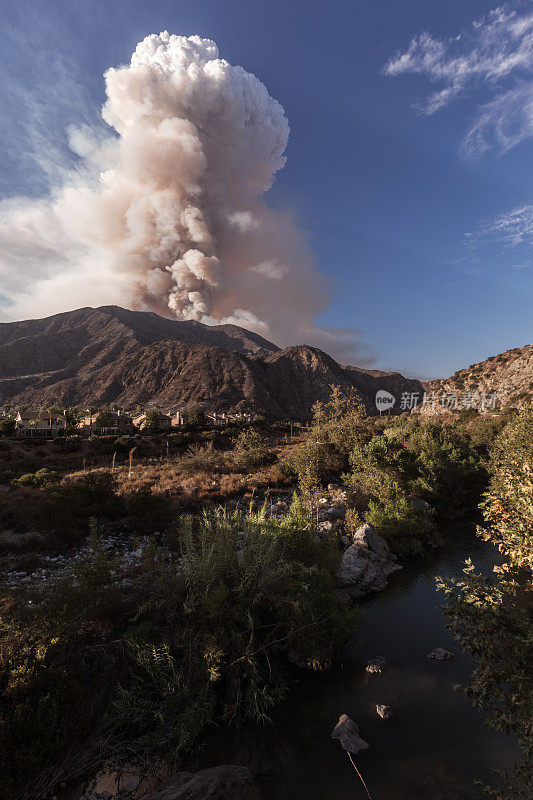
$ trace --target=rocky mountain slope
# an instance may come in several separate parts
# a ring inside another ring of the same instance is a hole
[[[251,410],[276,418],[306,419],[314,402],[328,398],[331,384],[355,388],[370,412],[376,413],[374,402],[376,391],[383,388],[399,397],[402,391],[422,392],[421,382],[405,378],[399,374],[344,367],[319,349],[306,346],[292,347],[282,350],[256,334],[232,325],[208,326],[195,322],[181,322],[162,318],[153,313],[128,311],[114,306],[95,308],[85,308],[43,319],[0,324],[0,401],[13,404],[118,405],[126,408],[144,404],[167,409],[202,406],[211,410]]]
[[[520,408],[531,403],[533,399],[533,345],[527,345],[520,348],[514,348],[458,371],[448,379],[440,379],[424,383],[425,390],[429,392],[452,394],[459,395],[466,392],[491,394],[497,392],[497,406],[514,406]]]

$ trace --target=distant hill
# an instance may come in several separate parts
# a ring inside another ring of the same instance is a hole
[[[402,392],[422,392],[422,383],[399,374],[342,366],[321,350],[309,346],[290,347],[283,350],[256,334],[234,325],[207,326],[197,322],[167,320],[153,313],[130,311],[114,306],[85,308],[42,319],[0,324],[0,401],[16,404],[119,405],[126,408],[144,404],[167,409],[200,406],[214,410],[250,410],[275,418],[307,419],[314,403],[329,396],[331,383],[355,388],[370,413],[376,413],[374,402],[376,391],[383,389],[399,397]]]
[[[533,400],[533,345],[527,345],[520,348],[514,348],[458,371],[448,379],[438,379],[424,383],[425,390],[440,393],[456,393],[473,392],[491,394],[497,392],[499,406],[514,406],[518,408],[531,404]]]

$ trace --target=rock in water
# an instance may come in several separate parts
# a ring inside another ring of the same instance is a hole
[[[366,671],[370,673],[381,673],[387,664],[385,657],[381,656],[377,656],[367,662]]]
[[[194,774],[185,772],[179,773],[161,785],[157,791],[145,797],[144,800],[249,800],[252,781],[250,772],[246,767],[231,765],[222,765],[217,767],[206,769]]]
[[[369,748],[369,744],[360,738],[358,726],[348,715],[342,713],[337,724],[332,732],[331,737],[339,740],[341,745],[345,750],[350,752],[355,755]]]
[[[376,531],[371,524],[365,523],[358,528],[353,537],[354,544],[364,547],[382,558],[390,558],[390,550],[386,541]]]
[[[394,715],[395,712],[394,707],[382,704],[376,704],[376,710],[379,716],[383,719],[388,720]]]
[[[387,543],[369,524],[364,524],[354,533],[353,544],[344,552],[337,575],[337,593],[341,600],[348,601],[356,598],[368,592],[381,590],[386,587],[388,576],[394,571],[401,568],[392,559]]]
[[[442,661],[452,659],[455,657],[455,654],[451,652],[439,647],[434,649],[426,656],[430,659]]]

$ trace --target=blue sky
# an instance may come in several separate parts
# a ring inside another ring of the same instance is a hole
[[[286,163],[268,194],[269,204],[292,209],[303,227],[331,289],[331,303],[318,319],[323,325],[358,329],[377,366],[422,376],[446,375],[495,353],[530,342],[533,313],[533,201],[530,170],[533,142],[533,35],[531,3],[507,4],[495,15],[496,2],[349,1],[208,0],[165,1],[55,2],[0,3],[3,46],[0,53],[0,135],[3,157],[0,185],[1,197],[46,196],[62,168],[77,159],[67,148],[68,125],[103,126],[98,117],[105,98],[102,74],[111,66],[127,63],[137,43],[150,33],[198,34],[216,41],[222,57],[256,75],[285,109],[291,130]]]

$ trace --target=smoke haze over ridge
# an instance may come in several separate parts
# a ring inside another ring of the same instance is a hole
[[[281,344],[308,343],[322,347],[338,358],[368,361],[352,330],[320,329],[314,318],[329,304],[329,294],[307,241],[290,213],[268,207],[263,197],[284,165],[289,126],[283,109],[254,75],[220,58],[215,43],[207,39],[162,34],[149,36],[139,43],[128,65],[105,72],[107,98],[101,115],[110,128],[108,136],[85,126],[70,130],[69,147],[82,158],[82,166],[68,175],[52,196],[38,201],[16,198],[0,204],[0,292],[8,302],[6,318],[41,316],[78,306],[114,303],[182,319],[242,325]]]

